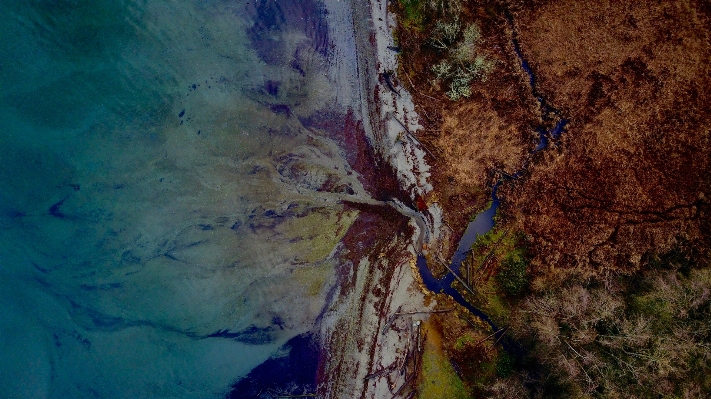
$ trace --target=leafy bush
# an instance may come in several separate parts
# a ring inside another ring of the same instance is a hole
[[[406,28],[418,30],[422,28],[426,13],[424,9],[425,2],[422,0],[399,0],[399,4],[402,9],[402,13],[403,17],[401,21]]]
[[[467,67],[467,72],[473,76],[473,77],[483,79],[493,68],[493,62],[478,54],[471,63]]]
[[[417,31],[421,31],[428,23],[427,21],[433,18],[449,18],[456,17],[462,10],[462,5],[461,0],[398,0],[398,4],[401,11],[401,22],[406,29],[411,29]]]
[[[476,45],[480,41],[481,37],[481,32],[477,24],[471,24],[465,29],[463,37],[463,43],[466,45]]]
[[[471,96],[471,90],[470,83],[473,77],[465,73],[464,74],[460,68],[455,75],[450,84],[450,90],[446,94],[453,102],[463,97],[467,97]]]
[[[512,373],[514,369],[515,363],[515,359],[505,351],[501,351],[498,357],[496,365],[496,374],[500,377],[505,378],[509,377]]]
[[[442,51],[447,51],[446,57],[432,67],[432,71],[435,75],[436,80],[445,82],[449,80],[449,90],[445,94],[453,101],[471,96],[471,81],[476,80],[484,80],[494,66],[494,62],[478,52],[477,47],[481,40],[481,32],[477,24],[470,24],[462,32],[461,25],[456,17],[450,22],[437,21],[430,40],[432,46]]]
[[[454,44],[458,37],[461,30],[461,27],[457,18],[456,18],[451,22],[437,21],[431,39],[432,45],[438,49],[445,50]]]
[[[437,79],[445,79],[451,76],[452,70],[452,65],[445,60],[444,60],[437,64],[432,67],[432,71],[434,72]]]
[[[434,12],[438,15],[456,15],[462,11],[462,4],[461,0],[429,0],[428,5],[429,9]]]
[[[481,39],[481,32],[476,24],[471,24],[463,31],[462,39],[457,46],[451,49],[450,52],[451,58],[460,64],[465,65],[473,60],[476,56],[477,45],[478,45]]]
[[[516,296],[520,294],[528,285],[528,262],[522,257],[517,254],[513,254],[505,259],[502,263],[499,272],[496,277],[498,285],[507,295]]]

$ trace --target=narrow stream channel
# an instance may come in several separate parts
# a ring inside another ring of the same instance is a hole
[[[522,349],[516,341],[505,336],[505,331],[499,328],[489,316],[468,302],[458,290],[452,287],[455,277],[454,273],[459,273],[462,263],[478,236],[486,234],[495,227],[495,216],[500,203],[497,193],[498,187],[504,179],[500,179],[492,188],[492,202],[490,207],[476,215],[475,219],[468,225],[461,239],[449,265],[449,272],[443,277],[438,279],[434,276],[427,263],[425,256],[421,253],[422,247],[422,235],[428,235],[425,231],[418,239],[418,248],[417,267],[426,287],[433,292],[446,294],[489,325],[493,331],[497,332],[496,337],[507,352],[518,357],[522,356]],[[536,89],[536,78],[529,64],[521,52],[518,40],[514,37],[512,41],[515,53],[521,63],[521,67],[529,77],[529,83],[533,95],[539,103],[544,124],[552,127],[541,127],[536,130],[538,134],[538,144],[530,154],[534,154],[548,147],[551,140],[557,140],[565,130],[568,120],[562,117],[559,111],[548,104],[543,97],[539,95]],[[528,166],[527,161],[521,169],[509,177],[517,180],[525,171]],[[425,219],[422,215],[417,214],[418,226],[424,224],[418,222]]]

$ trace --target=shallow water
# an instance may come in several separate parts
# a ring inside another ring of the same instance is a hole
[[[333,120],[345,119],[349,87],[337,85],[336,77],[350,73],[342,63],[333,73],[334,57],[349,58],[331,49],[322,9],[317,3],[282,1],[20,1],[4,1],[0,21],[0,161],[0,316],[0,391],[3,397],[223,397],[233,383],[278,351],[289,339],[309,331],[322,310],[333,275],[332,254],[357,212],[344,210],[340,197],[368,198],[348,160],[348,147],[314,119],[326,109]]]

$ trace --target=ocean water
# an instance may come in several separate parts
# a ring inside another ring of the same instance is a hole
[[[306,1],[6,0],[0,13],[0,321],[0,398],[49,398],[224,397],[230,386],[277,352],[290,339],[311,330],[324,307],[334,278],[334,251],[358,213],[342,206],[342,196],[367,197],[333,125],[323,121],[323,114],[339,122],[347,113],[347,88],[334,88],[334,77],[348,71],[333,71],[334,55],[322,5]]]

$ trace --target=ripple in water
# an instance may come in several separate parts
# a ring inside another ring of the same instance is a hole
[[[322,307],[334,268],[329,256],[356,214],[345,210],[334,194],[363,195],[364,191],[338,143],[326,133],[300,124],[321,109],[347,115],[332,99],[332,83],[321,71],[329,65],[329,48],[322,8],[311,2],[235,1],[155,1],[29,2],[7,1],[0,16],[0,85],[4,127],[0,132],[0,311],[3,321],[0,331],[0,391],[3,397],[221,397],[238,380],[297,336],[306,337]]]

